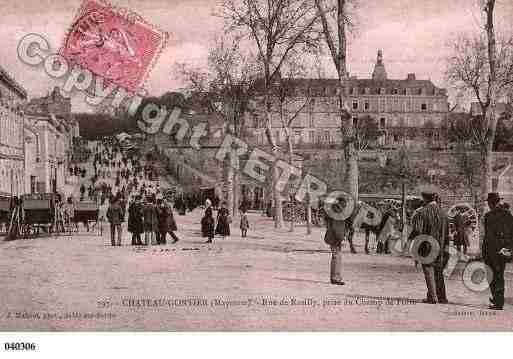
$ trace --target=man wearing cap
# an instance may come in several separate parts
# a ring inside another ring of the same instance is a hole
[[[431,251],[436,250],[428,241],[419,242],[418,255],[427,260],[422,265],[427,288],[427,297],[423,302],[432,304],[441,303],[448,303],[447,299],[443,271],[448,259],[448,219],[437,200],[438,196],[436,187],[429,186],[422,188],[421,193],[424,202],[424,206],[418,209],[415,213],[412,219],[412,226],[414,238],[420,235],[427,235],[436,241],[439,247],[439,251],[431,253]]]
[[[331,250],[330,273],[330,283],[336,285],[345,285],[341,275],[342,265],[341,261],[342,257],[341,246],[346,234],[346,229],[347,225],[345,220],[336,218],[342,215],[347,204],[346,201],[343,197],[340,197],[335,200],[327,200],[324,208],[326,224],[327,229],[325,234],[324,241],[330,246]]]
[[[510,212],[498,205],[501,199],[498,193],[489,193],[487,200],[490,211],[485,214],[484,221],[485,232],[483,242],[483,256],[485,263],[492,271],[493,277],[489,279],[489,285],[492,296],[490,299],[491,304],[489,309],[499,310],[503,310],[505,285],[504,280],[504,274],[506,262],[510,260],[512,256],[513,246],[513,217]]]

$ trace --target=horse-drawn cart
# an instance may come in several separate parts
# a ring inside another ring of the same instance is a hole
[[[91,229],[90,224],[93,223],[93,227],[91,227],[96,229],[99,236],[103,234],[102,222],[100,221],[99,214],[100,209],[98,204],[95,202],[78,202],[75,206],[73,222],[78,231],[78,224],[83,223],[88,233]]]
[[[48,234],[50,234],[57,229],[58,216],[56,214],[56,205],[57,195],[52,193],[39,193],[37,194],[31,194],[22,196],[22,205],[23,213],[22,218],[21,235],[27,237],[30,235],[38,235],[42,232]]]
[[[10,223],[11,217],[11,213],[10,208],[11,200],[8,198],[0,198],[0,233],[7,233]]]

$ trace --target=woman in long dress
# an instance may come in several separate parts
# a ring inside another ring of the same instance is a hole
[[[221,235],[223,238],[227,236],[230,236],[230,226],[229,211],[227,207],[227,203],[223,202],[221,207],[218,212],[217,217],[217,225],[215,233]]]
[[[207,208],[203,217],[201,221],[202,233],[203,237],[208,237],[208,239],[205,243],[212,243],[212,241],[214,237],[214,229],[215,225],[213,215],[212,207],[207,207]]]

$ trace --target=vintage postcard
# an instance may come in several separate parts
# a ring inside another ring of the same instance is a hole
[[[489,0],[352,1],[348,0],[51,0],[2,0],[0,78],[0,332],[47,331],[218,331],[381,331],[511,331],[513,327],[513,105],[513,2]],[[8,342],[5,351],[34,350],[30,343]]]

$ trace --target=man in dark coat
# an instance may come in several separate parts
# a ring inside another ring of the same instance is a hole
[[[492,296],[490,299],[491,304],[489,308],[496,310],[502,310],[504,305],[504,293],[505,289],[504,274],[506,262],[510,260],[512,256],[513,246],[513,216],[507,211],[499,206],[500,198],[498,193],[489,193],[487,200],[490,211],[485,214],[484,221],[485,233],[483,243],[483,256],[485,264],[489,266],[494,276],[489,281],[489,285]]]
[[[179,241],[179,239],[175,233],[174,233],[177,229],[177,225],[175,220],[174,217],[172,206],[168,203],[166,203],[166,204],[168,211],[168,232],[173,240],[173,244]]]
[[[115,245],[121,246],[122,233],[122,229],[121,225],[124,220],[124,215],[123,213],[117,197],[113,197],[112,201],[108,209],[107,213],[107,217],[110,223],[111,235],[111,242],[112,246],[117,246]],[[117,244],[115,239],[116,237],[116,231],[117,233]]]
[[[325,212],[325,217],[327,229],[324,240],[330,247],[331,251],[330,270],[330,283],[336,285],[344,285],[345,283],[342,279],[341,273],[342,265],[341,261],[342,257],[341,246],[346,234],[346,229],[347,225],[345,220],[339,220]],[[332,204],[331,210],[337,214],[342,213],[346,205],[344,198],[337,198],[336,202]]]
[[[435,248],[428,242],[419,240],[418,255],[427,261],[422,266],[427,287],[427,297],[423,302],[432,304],[448,302],[447,298],[443,273],[444,268],[448,260],[448,220],[447,216],[437,201],[437,189],[430,186],[424,188],[421,193],[425,205],[417,210],[412,218],[413,238],[420,235],[425,235],[430,237],[438,243],[439,250],[435,252]]]
[[[142,245],[141,236],[142,231],[143,233],[143,215],[142,211],[141,198],[140,196],[136,196],[134,201],[130,205],[128,211],[128,231],[132,233],[132,245]]]
[[[166,244],[166,237],[169,230],[169,214],[167,206],[164,204],[163,200],[159,198],[157,201],[157,215],[158,225],[157,240],[157,244]]]

